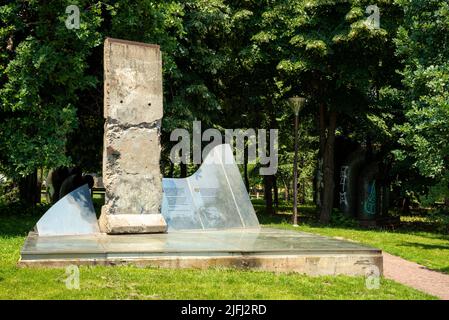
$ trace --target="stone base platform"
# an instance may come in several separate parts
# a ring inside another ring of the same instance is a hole
[[[67,236],[43,237],[31,232],[28,237],[21,252],[20,266],[30,267],[35,266],[60,267],[71,264],[82,265],[108,265],[131,264],[135,265],[174,268],[234,267],[279,272],[296,272],[311,275],[365,275],[375,268],[382,274],[383,263],[381,250],[363,246],[356,243],[306,233],[274,229],[263,228],[257,229],[215,231],[181,232],[171,232],[163,234],[115,235],[102,234],[86,236]]]

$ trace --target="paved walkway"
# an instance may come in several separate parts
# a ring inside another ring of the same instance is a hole
[[[395,281],[432,295],[441,298],[439,299],[449,300],[449,275],[430,270],[425,267],[418,264],[389,254],[383,251],[384,277]]]

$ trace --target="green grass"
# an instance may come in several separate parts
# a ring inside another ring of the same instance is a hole
[[[278,228],[308,232],[333,237],[337,237],[357,241],[361,243],[381,249],[386,252],[420,264],[434,270],[446,273],[449,273],[449,235],[436,232],[430,232],[428,225],[421,223],[426,219],[418,219],[421,224],[413,225],[409,223],[409,217],[404,218],[405,222],[402,227],[393,230],[389,230],[378,228],[371,228],[371,229],[355,227],[328,225],[321,225],[310,217],[314,215],[315,209],[309,206],[304,206],[300,208],[302,214],[299,218],[299,227],[293,227],[290,222],[291,215],[287,214],[289,207],[285,206],[278,210],[279,214],[273,217],[260,214],[264,207],[257,202],[254,207],[259,211],[259,218],[262,223],[267,226]],[[420,231],[422,229],[427,231]]]
[[[430,299],[432,297],[390,281],[382,280],[380,289],[374,290],[366,290],[364,278],[358,277],[312,277],[290,274],[276,274],[264,272],[256,272],[227,269],[223,270],[214,269],[204,270],[182,270],[127,267],[80,267],[80,290],[67,290],[63,281],[66,276],[63,269],[19,269],[11,267],[1,268],[0,299],[236,299],[240,300],[247,299]]]
[[[34,212],[14,215],[2,213],[0,209],[0,299],[435,299],[428,295],[386,279],[381,279],[380,289],[367,290],[364,277],[312,277],[295,274],[278,274],[267,272],[246,271],[233,269],[186,270],[172,269],[142,268],[128,266],[104,267],[80,267],[80,290],[67,290],[64,281],[67,276],[63,268],[18,268],[16,264],[19,258],[19,253],[27,233],[34,225],[40,215]]]

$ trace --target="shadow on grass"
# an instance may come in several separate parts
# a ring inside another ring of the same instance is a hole
[[[445,267],[441,268],[438,268],[438,270],[442,271],[440,272],[448,273],[449,275],[449,267]]]
[[[400,246],[413,247],[418,247],[424,249],[432,250],[436,249],[441,250],[449,250],[449,245],[441,245],[427,244],[415,242],[405,242],[401,244],[400,245]]]

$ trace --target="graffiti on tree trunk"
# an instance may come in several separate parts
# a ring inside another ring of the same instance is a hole
[[[340,178],[340,184],[341,188],[340,195],[340,205],[344,205],[346,207],[348,206],[347,193],[347,183],[349,166],[343,166],[341,167]]]
[[[376,211],[376,181],[374,180],[368,184],[368,190],[367,196],[364,202],[363,209],[365,214],[370,215],[375,215]]]

